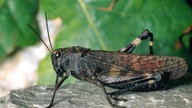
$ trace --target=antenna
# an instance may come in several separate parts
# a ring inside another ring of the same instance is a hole
[[[48,46],[43,40],[40,35],[31,25],[27,24],[28,27],[31,28],[36,35],[43,43],[49,51],[51,54],[53,50],[52,44],[50,38],[48,25],[47,20],[47,15],[45,11],[46,24],[47,32],[50,45],[51,47],[51,51],[50,48]]]
[[[45,11],[45,15],[46,23],[47,33],[50,45],[52,52],[53,50],[52,43],[51,43],[49,31],[48,22],[47,17],[47,13]]]
[[[49,48],[45,43],[38,32],[34,29],[31,25],[27,24],[29,28],[31,28],[37,36],[43,43],[49,51],[51,54],[52,52]]]

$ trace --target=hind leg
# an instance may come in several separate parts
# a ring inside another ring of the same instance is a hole
[[[119,50],[118,52],[132,53],[132,52],[136,47],[138,45],[144,40],[145,40],[149,38],[150,39],[149,44],[149,49],[150,55],[153,55],[153,35],[150,31],[146,29],[147,30],[145,30],[135,39],[130,43],[124,47]]]
[[[135,91],[141,91],[139,92],[151,91],[158,90],[164,88],[168,81],[169,75],[166,75],[170,73],[153,73],[153,74],[143,78],[142,77],[133,81],[128,82],[123,84],[122,85],[121,89],[120,89],[117,91],[115,91],[107,94],[110,96],[116,101],[118,101],[123,100],[118,98],[119,94],[120,95],[128,93],[126,92]]]

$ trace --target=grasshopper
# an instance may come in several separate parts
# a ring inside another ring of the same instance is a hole
[[[149,30],[145,30],[134,40],[130,43],[124,47],[117,51],[92,50],[90,48],[86,48],[78,46],[74,46],[65,48],[59,48],[53,51],[52,45],[50,39],[48,26],[47,21],[47,16],[46,21],[47,30],[49,41],[51,48],[49,48],[39,35],[33,28],[30,24],[29,26],[37,35],[51,53],[51,59],[53,67],[57,75],[56,77],[55,86],[52,98],[50,103],[47,108],[49,108],[53,106],[55,96],[56,92],[62,84],[70,75],[80,80],[88,82],[96,85],[100,87],[104,92],[106,98],[111,107],[121,107],[114,103],[113,100],[118,100],[118,96],[126,93],[130,91],[152,91],[156,90],[163,89],[169,80],[174,80],[179,78],[183,76],[187,71],[188,67],[184,59],[179,57],[165,56],[153,56],[153,34]],[[147,40],[149,38],[149,45],[150,55],[144,55],[130,54],[143,40]],[[109,92],[106,89],[106,87],[111,87],[109,88],[117,89],[117,91]]]

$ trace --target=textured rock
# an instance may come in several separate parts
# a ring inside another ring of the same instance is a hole
[[[128,101],[126,102],[119,102],[118,104],[125,106],[129,108],[192,108],[192,75],[188,74],[183,78],[177,81],[171,82],[169,83],[168,88],[170,89],[152,92],[131,92],[125,95],[119,96],[122,98],[128,99]],[[58,91],[56,95],[54,108],[61,108],[59,107],[66,108],[110,108],[109,104],[108,103],[105,98],[105,96],[102,90],[98,87],[92,84],[80,81],[79,83],[69,85],[65,85],[60,89]],[[0,108],[24,108],[28,107],[37,108],[42,108],[46,107],[49,103],[53,92],[45,89],[51,86],[42,86],[36,85],[38,86],[34,86],[24,89],[11,91],[8,95],[0,99]]]

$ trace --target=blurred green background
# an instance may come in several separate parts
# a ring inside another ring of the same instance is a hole
[[[123,47],[137,37],[143,30],[148,29],[154,34],[154,54],[156,55],[179,56],[185,58],[191,68],[191,63],[192,56],[187,49],[182,48],[178,50],[175,49],[175,45],[179,35],[183,32],[182,31],[192,24],[192,9],[185,0],[119,0],[114,9],[110,12],[102,11],[97,8],[102,7],[107,7],[113,0],[40,0],[42,1],[34,0],[29,0],[21,2],[21,0],[0,0],[0,48],[0,60],[2,60],[9,54],[15,50],[15,48],[22,48],[35,43],[38,40],[31,31],[26,25],[28,24],[37,25],[35,18],[38,11],[42,14],[47,11],[48,15],[48,19],[53,19],[57,17],[62,17],[63,24],[56,39],[56,41],[54,45],[54,49],[77,45],[93,49],[104,50],[113,50],[115,51]],[[40,64],[38,69],[39,73],[39,84],[54,84],[55,76],[56,76],[51,64],[50,53]],[[139,45],[133,53],[136,54],[149,54],[148,41],[145,41]],[[189,38],[187,36],[184,40],[187,47],[189,43]],[[71,77],[66,83],[73,83],[75,80]],[[14,4],[14,8],[12,7]]]
[[[0,62],[3,62],[4,59],[13,52],[21,48],[27,47],[27,46],[35,44],[38,40],[38,39],[36,36],[35,37],[33,32],[29,32],[30,29],[27,26],[27,24],[30,24],[37,25],[36,16],[37,13],[39,9],[39,4],[38,0],[22,0],[24,1],[18,0],[0,0]],[[38,30],[38,28],[34,28],[37,30]]]

